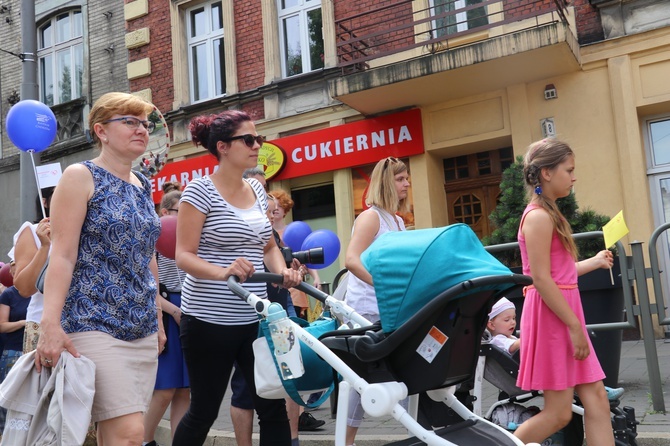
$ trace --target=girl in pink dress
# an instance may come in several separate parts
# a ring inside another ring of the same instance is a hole
[[[586,437],[589,445],[606,446],[614,445],[607,395],[602,380],[605,376],[588,337],[577,282],[578,276],[600,268],[610,268],[613,261],[611,252],[604,250],[591,258],[577,262],[577,248],[572,238],[570,225],[560,212],[554,200],[569,195],[576,179],[574,173],[575,163],[574,154],[568,144],[552,139],[545,139],[531,144],[524,159],[524,177],[532,197],[523,215],[518,235],[523,265],[523,273],[532,276],[534,284],[526,289],[521,324],[522,341],[519,377],[516,385],[526,390],[543,390],[545,405],[542,412],[519,426],[514,434],[525,442],[541,442],[566,425],[572,417],[571,406],[575,390],[583,404]]]

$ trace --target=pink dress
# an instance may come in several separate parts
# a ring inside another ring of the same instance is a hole
[[[587,333],[590,355],[584,360],[573,359],[573,346],[566,326],[545,303],[535,288],[531,287],[526,290],[521,321],[521,335],[520,366],[517,385],[525,390],[563,390],[577,385],[599,381],[605,377]],[[576,286],[577,282],[577,271],[574,259],[561,242],[555,230],[552,236],[550,260],[551,264],[551,276],[559,286],[564,297],[581,322],[586,334],[584,315],[579,291]],[[528,261],[525,239],[519,229],[518,239],[521,252],[524,274],[532,276]],[[527,214],[540,206],[531,204],[525,209],[521,222],[521,227]]]

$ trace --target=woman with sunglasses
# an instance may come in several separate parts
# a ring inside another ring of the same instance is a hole
[[[244,282],[256,271],[264,271],[264,262],[270,271],[283,275],[285,288],[295,286],[301,281],[298,271],[287,268],[273,236],[271,224],[265,214],[268,206],[266,194],[261,183],[254,179],[243,179],[244,170],[258,165],[258,153],[263,142],[248,114],[242,111],[227,110],[218,114],[194,117],[189,126],[194,144],[204,146],[218,161],[218,170],[213,174],[191,181],[184,190],[178,215],[176,257],[178,267],[187,273],[182,289],[181,341],[191,385],[191,402],[175,433],[172,445],[177,446],[203,445],[210,428],[216,419],[235,361],[251,391],[259,420],[261,445],[291,445],[290,431],[284,400],[265,400],[256,395],[254,380],[254,360],[252,343],[258,336],[258,317],[252,307],[231,292],[225,283],[232,274]],[[260,297],[266,296],[266,283],[247,283],[244,287]]]
[[[403,162],[392,156],[379,161],[373,170],[365,199],[368,209],[359,214],[354,223],[351,240],[346,251],[345,264],[350,274],[347,282],[346,303],[371,322],[379,321],[379,311],[371,274],[366,270],[361,261],[361,254],[381,235],[390,231],[405,231],[404,219],[395,214],[399,211],[406,211],[410,183],[407,167]],[[353,445],[357,431],[361,423],[364,412],[360,402],[360,395],[352,389],[349,396],[349,411],[347,419],[346,444]]]
[[[83,355],[95,363],[95,393],[92,410],[92,420],[97,423],[98,445],[141,444],[143,437],[143,414],[149,405],[156,375],[158,353],[165,343],[160,307],[156,302],[158,293],[155,245],[160,233],[160,222],[154,208],[149,180],[131,169],[132,164],[146,151],[153,125],[146,117],[154,109],[150,103],[127,93],[107,93],[96,101],[89,114],[89,126],[93,140],[100,150],[96,158],[69,166],[63,173],[52,199],[50,216],[52,244],[44,291],[44,307],[36,357],[36,368],[55,366],[64,350],[76,357]]]

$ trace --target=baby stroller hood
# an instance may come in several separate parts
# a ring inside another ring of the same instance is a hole
[[[363,264],[373,277],[383,331],[387,333],[394,331],[428,302],[441,292],[463,281],[484,276],[512,274],[510,270],[487,252],[473,231],[466,224],[455,224],[446,227],[408,231],[387,232],[374,241],[361,257]],[[510,283],[509,288],[515,287],[515,283]]]

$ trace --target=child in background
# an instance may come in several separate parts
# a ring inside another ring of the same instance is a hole
[[[503,297],[494,304],[490,313],[487,328],[492,337],[491,344],[495,345],[511,355],[517,352],[520,348],[520,339],[514,336],[516,325],[516,309],[514,303]],[[621,397],[624,392],[624,388],[613,388],[605,386],[609,401],[614,401]]]

